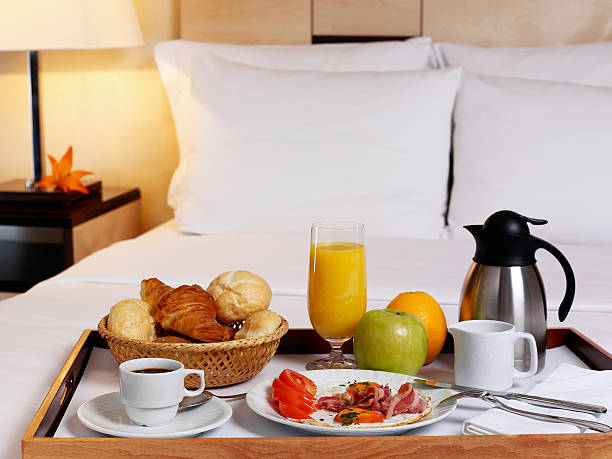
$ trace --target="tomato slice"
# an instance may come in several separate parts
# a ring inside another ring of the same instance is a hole
[[[303,392],[304,394],[308,394],[309,396],[314,397],[317,391],[317,386],[313,381],[299,373],[290,369],[283,370],[279,376],[279,379],[299,392]]]
[[[339,412],[335,418],[335,421],[344,425],[348,425],[358,423],[372,423],[383,422],[384,418],[381,414],[373,411],[360,408],[349,408],[343,410]]]
[[[278,377],[274,379],[272,384],[273,388],[278,388],[287,391],[293,391],[299,393],[300,395],[304,395],[302,392],[295,389],[293,387],[282,381],[278,378]]]
[[[285,391],[294,392],[310,402],[314,402],[316,399],[316,397],[295,388],[284,382],[278,378],[275,378],[272,384],[273,388],[278,388]]]
[[[273,391],[278,390],[289,394],[290,397],[294,398],[298,398],[313,408],[318,409],[318,406],[316,402],[316,398],[309,394],[305,394],[294,389],[290,386],[279,379],[275,378],[272,383]]]
[[[286,418],[299,419],[305,419],[310,418],[307,413],[292,405],[279,401],[278,406],[280,414]]]
[[[273,388],[272,399],[278,402],[282,402],[300,409],[301,410],[308,414],[310,414],[316,411],[316,409],[314,405],[310,403],[303,397],[294,391],[287,391],[277,388]]]

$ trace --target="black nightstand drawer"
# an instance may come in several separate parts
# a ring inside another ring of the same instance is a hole
[[[0,258],[2,262],[0,266],[0,290],[16,292],[24,291],[40,281],[58,273],[67,267],[64,263],[64,244],[59,244],[10,241],[0,241]]]

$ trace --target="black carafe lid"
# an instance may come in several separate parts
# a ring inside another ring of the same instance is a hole
[[[495,266],[524,266],[536,263],[535,251],[542,246],[536,242],[537,238],[531,236],[527,223],[538,225],[547,224],[546,220],[530,218],[509,210],[501,210],[488,217],[483,225],[469,225],[464,227],[474,236],[476,243],[476,250],[473,260],[478,263]]]

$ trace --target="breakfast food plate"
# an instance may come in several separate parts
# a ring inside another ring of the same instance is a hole
[[[118,437],[137,438],[173,438],[192,437],[200,433],[219,427],[230,419],[232,415],[232,408],[224,401],[214,398],[206,403],[177,413],[176,417],[167,425],[155,427],[137,425],[128,418],[118,392],[112,392],[97,397],[81,405],[77,411],[77,416],[81,423],[87,427],[98,432]]]
[[[333,414],[318,411],[312,415],[313,422],[306,423],[286,418],[279,414],[272,400],[272,379],[268,379],[251,388],[247,394],[246,401],[250,409],[259,415],[274,422],[294,427],[314,434],[346,436],[397,435],[410,430],[440,421],[450,415],[456,407],[456,402],[445,404],[442,408],[436,405],[442,400],[456,392],[444,389],[425,389],[421,391],[425,396],[430,397],[432,409],[430,413],[419,419],[420,415],[396,415],[381,423],[344,425],[337,423],[333,424]],[[302,371],[301,374],[311,379],[318,387],[317,397],[327,396],[342,390],[343,387],[354,382],[362,382],[366,381],[386,385],[396,391],[405,383],[413,380],[412,376],[381,371],[367,370],[339,369],[335,370],[322,370]]]

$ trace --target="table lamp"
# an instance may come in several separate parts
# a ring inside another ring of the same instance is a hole
[[[37,50],[71,50],[134,47],[144,44],[132,0],[22,0],[16,1],[2,0],[0,4],[0,51],[28,51],[29,88],[30,92],[34,179],[27,181],[26,188],[33,189],[42,176],[42,164],[39,107],[38,62]]]

